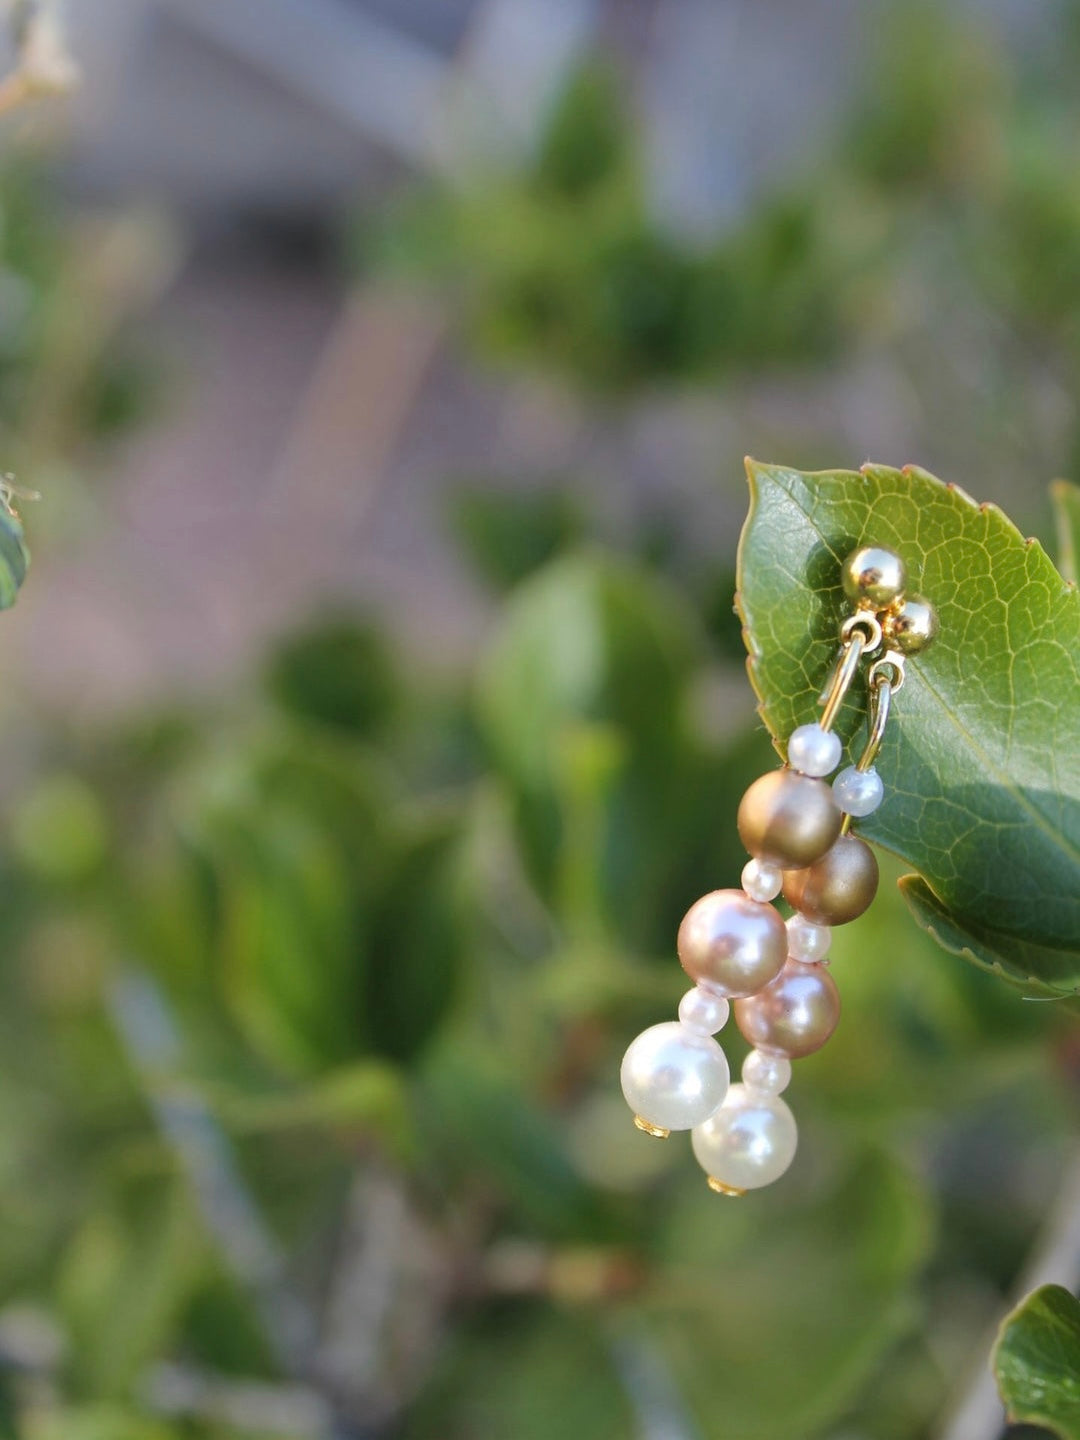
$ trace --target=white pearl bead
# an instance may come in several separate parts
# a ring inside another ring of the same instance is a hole
[[[767,1094],[777,1095],[787,1088],[791,1079],[791,1062],[786,1057],[771,1055],[754,1049],[749,1052],[742,1066],[742,1079],[747,1089]]]
[[[687,1130],[706,1119],[723,1101],[729,1082],[729,1067],[723,1051],[711,1036],[695,1032],[679,1022],[657,1024],[643,1032],[631,1043],[622,1062],[621,1081],[624,1096],[635,1114],[651,1124],[665,1130]]]
[[[780,1178],[790,1166],[797,1148],[797,1126],[790,1109],[779,1096],[751,1091],[739,1083],[729,1088],[724,1104],[710,1117],[692,1130],[692,1145],[696,1158],[708,1176],[735,1190],[748,1190],[760,1188]]]
[[[753,900],[764,903],[773,900],[780,892],[783,882],[783,873],[780,867],[768,863],[757,859],[751,859],[744,867],[741,874],[741,885],[746,894]]]
[[[730,1017],[730,1005],[728,1000],[698,985],[684,994],[680,1002],[678,1012],[680,1021],[690,1029],[696,1032],[711,1035],[723,1029]]]
[[[792,734],[788,743],[788,762],[791,768],[812,777],[822,777],[828,775],[839,763],[842,756],[842,746],[838,737],[815,722],[799,726]]]
[[[821,962],[828,954],[831,943],[831,931],[830,927],[812,923],[800,914],[795,914],[787,921],[789,956],[805,963]]]
[[[883,783],[874,767],[862,772],[852,766],[847,766],[834,780],[832,786],[837,805],[844,812],[856,818],[865,817],[877,809],[882,802],[884,791]]]

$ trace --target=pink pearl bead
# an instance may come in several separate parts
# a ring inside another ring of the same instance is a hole
[[[765,1053],[795,1059],[811,1054],[823,1046],[836,1028],[840,1014],[840,1000],[836,985],[827,969],[818,964],[806,964],[792,959],[788,961],[779,977],[759,993],[737,1000],[735,1007],[736,1022],[743,1036],[757,1049]]]
[[[725,997],[750,995],[769,983],[780,973],[787,955],[787,931],[778,911],[770,904],[751,900],[742,890],[726,889],[712,892],[699,899],[688,911],[680,926],[677,943],[680,962],[693,980]]]

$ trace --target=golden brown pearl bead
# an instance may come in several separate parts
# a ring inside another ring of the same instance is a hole
[[[737,827],[743,845],[756,859],[788,869],[798,869],[813,863],[831,847],[839,835],[843,817],[837,806],[830,786],[822,780],[785,769],[767,773],[752,784],[742,798],[737,815]]]
[[[850,922],[862,915],[872,902],[878,888],[879,870],[873,851],[860,837],[850,834],[840,836],[827,853],[809,867],[786,872],[782,893],[791,906],[814,924],[834,926]]]

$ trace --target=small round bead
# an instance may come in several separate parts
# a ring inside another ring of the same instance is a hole
[[[842,815],[835,803],[831,788],[823,780],[783,768],[763,775],[748,788],[739,804],[737,826],[742,844],[756,859],[788,869],[809,865],[827,851],[840,833]]]
[[[832,787],[836,802],[841,811],[855,818],[862,818],[874,812],[882,803],[884,788],[876,769],[872,767],[863,773],[853,766],[848,766],[834,779]]]
[[[783,882],[783,870],[778,866],[752,858],[743,868],[741,876],[742,888],[751,899],[764,903],[773,900],[780,892]]]
[[[677,946],[680,962],[692,980],[726,998],[749,994],[765,986],[781,972],[788,950],[788,938],[784,922],[775,907],[752,900],[741,890],[723,889],[704,895],[688,911],[679,928]]]
[[[724,1103],[713,1115],[693,1130],[691,1138],[695,1157],[708,1176],[726,1191],[736,1193],[763,1187],[780,1178],[790,1166],[797,1148],[797,1126],[791,1111],[781,1097],[748,1090],[740,1083],[730,1087]]]
[[[847,597],[856,602],[868,602],[875,609],[886,608],[902,594],[906,580],[904,565],[899,556],[884,547],[863,546],[850,553],[842,567],[843,586]]]
[[[831,773],[839,763],[842,756],[842,747],[838,736],[816,723],[800,725],[791,735],[788,744],[788,763],[796,771],[814,777],[822,777]]]
[[[909,596],[897,605],[883,620],[883,631],[889,643],[904,654],[917,654],[927,648],[936,636],[938,625],[936,614],[932,606],[919,596]]]
[[[791,1079],[791,1062],[785,1057],[772,1055],[753,1049],[749,1053],[744,1061],[741,1072],[744,1085],[751,1090],[768,1094],[778,1094],[787,1088]]]
[[[622,1063],[620,1077],[624,1095],[634,1114],[659,1131],[686,1130],[703,1121],[722,1103],[729,1084],[729,1067],[723,1051],[712,1037],[694,1031],[678,1022],[663,1022],[642,1032],[628,1047]]]
[[[876,858],[870,847],[859,837],[850,833],[840,836],[830,851],[810,867],[786,873],[784,884],[784,897],[797,911],[814,924],[833,926],[849,923],[864,913],[874,898],[878,887],[879,871]]]
[[[741,999],[735,1004],[735,1018],[741,1033],[752,1046],[767,1053],[797,1059],[813,1053],[825,1044],[835,1029],[840,1017],[840,998],[835,984],[826,967],[790,960],[779,978],[758,994]]]
[[[678,1010],[679,1020],[688,1028],[698,1033],[712,1035],[723,1029],[731,1015],[729,1001],[699,985],[682,995]]]
[[[795,914],[787,922],[789,956],[805,963],[821,962],[828,954],[831,943],[831,929],[827,926],[813,923],[800,914]]]

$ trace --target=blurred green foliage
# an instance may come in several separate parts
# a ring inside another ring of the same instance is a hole
[[[1067,1033],[1057,1010],[1030,1007],[941,953],[906,919],[894,887],[834,947],[847,1018],[828,1049],[801,1066],[792,1097],[805,1131],[804,1157],[777,1191],[736,1207],[709,1194],[684,1145],[652,1143],[629,1126],[615,1076],[626,1038],[673,1007],[684,984],[671,954],[674,926],[690,898],[738,873],[732,816],[739,789],[771,759],[760,729],[718,743],[695,721],[691,693],[715,668],[685,593],[647,568],[587,543],[570,546],[514,585],[471,688],[446,691],[386,660],[370,622],[318,621],[286,638],[264,666],[263,698],[211,726],[156,725],[184,743],[140,743],[153,760],[136,791],[115,784],[115,737],[67,737],[52,770],[17,796],[2,870],[6,1080],[0,1118],[0,1201],[9,1220],[0,1258],[0,1343],[28,1308],[51,1339],[40,1360],[71,1409],[39,1419],[17,1373],[10,1385],[20,1433],[236,1438],[258,1427],[219,1423],[207,1388],[257,1380],[282,1404],[297,1390],[337,1416],[293,1435],[360,1435],[372,1424],[409,1437],[555,1437],[568,1424],[630,1438],[654,1406],[705,1436],[841,1434],[914,1435],[944,1399],[961,1329],[1010,1281],[1039,1215],[1023,1169],[1043,1167],[1073,1120],[1067,1085],[1053,1058]],[[1000,1205],[979,1211],[981,1247],[972,1249],[965,1181],[943,1161],[959,1144],[991,1169]],[[168,1388],[164,1361],[203,1377],[181,1421],[149,1403]],[[877,1412],[872,1398],[883,1365],[904,1393],[910,1429]],[[428,738],[454,712],[472,744],[448,753]],[[312,1318],[307,1340],[281,1336],[285,1296]]]

